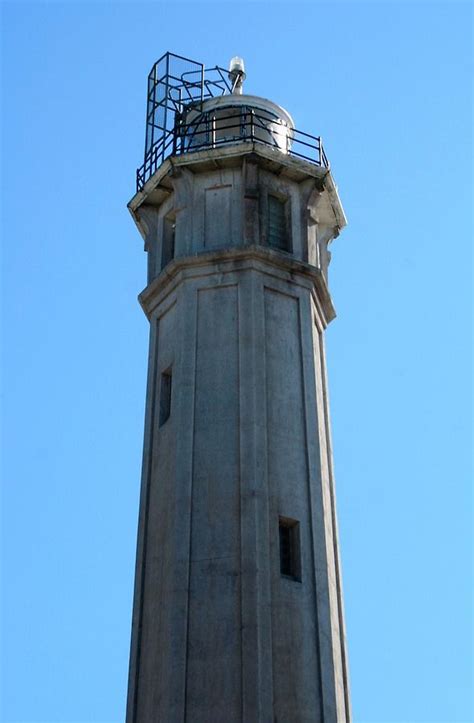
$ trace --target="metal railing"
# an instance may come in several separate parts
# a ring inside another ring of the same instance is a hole
[[[226,116],[220,114],[224,109],[220,110],[217,114],[215,109],[198,115],[196,119],[188,123],[178,122],[174,128],[165,132],[157,143],[147,153],[144,164],[136,171],[137,191],[140,191],[167,157],[251,141],[271,147],[282,153],[301,159],[322,167],[329,168],[329,163],[322,144],[321,137],[290,128],[267,115],[263,115],[251,108],[242,106],[232,108],[233,112]]]

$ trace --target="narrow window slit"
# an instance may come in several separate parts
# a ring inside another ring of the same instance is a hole
[[[159,425],[160,427],[169,419],[171,412],[171,403],[172,381],[172,372],[170,367],[161,374],[160,395],[160,412]]]
[[[279,517],[279,539],[280,561],[280,574],[285,577],[290,578],[296,581],[301,581],[301,566],[300,539],[299,522],[288,518]]]
[[[163,230],[162,251],[161,266],[162,270],[175,256],[175,237],[176,221],[174,216],[169,216],[164,218],[163,223]]]

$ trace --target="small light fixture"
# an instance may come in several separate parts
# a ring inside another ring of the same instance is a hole
[[[246,77],[244,62],[242,58],[238,56],[234,56],[230,61],[229,66],[229,79],[232,85],[231,92],[237,94],[242,94],[243,82]]]

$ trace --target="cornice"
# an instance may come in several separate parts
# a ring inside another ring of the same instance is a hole
[[[272,172],[300,183],[306,179],[314,179],[320,188],[327,191],[339,229],[343,229],[347,222],[334,180],[329,169],[290,155],[279,150],[254,141],[245,141],[234,144],[185,153],[181,155],[167,157],[141,190],[136,193],[128,203],[129,213],[137,220],[136,212],[143,203],[160,204],[164,198],[172,192],[172,185],[170,177],[181,169],[187,168],[193,173],[240,165],[244,158],[250,159]]]
[[[336,315],[326,281],[320,269],[298,260],[283,252],[256,245],[218,249],[211,251],[203,251],[193,255],[175,258],[165,268],[140,294],[138,299],[148,319],[152,316],[155,310],[179,285],[187,280],[216,275],[221,276],[247,270],[256,270],[284,281],[295,283],[311,290],[319,308],[324,328]]]

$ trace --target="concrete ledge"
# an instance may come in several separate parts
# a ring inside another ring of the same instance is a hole
[[[181,283],[187,279],[215,275],[229,274],[250,269],[255,269],[284,281],[290,281],[312,289],[316,302],[321,314],[323,327],[336,317],[336,312],[325,279],[320,269],[295,259],[286,253],[256,245],[226,248],[200,252],[195,255],[175,258],[141,293],[138,299],[148,319],[150,319],[156,307]]]
[[[322,190],[327,190],[340,230],[345,226],[347,222],[334,180],[329,169],[287,154],[258,142],[244,141],[234,144],[185,153],[181,155],[168,157],[146,183],[143,189],[135,194],[128,204],[128,208],[136,221],[136,210],[145,202],[153,204],[159,203],[173,190],[168,176],[176,169],[185,167],[193,172],[200,172],[240,165],[244,157],[251,157],[268,170],[279,175],[285,176],[297,182],[310,178],[320,180]]]

